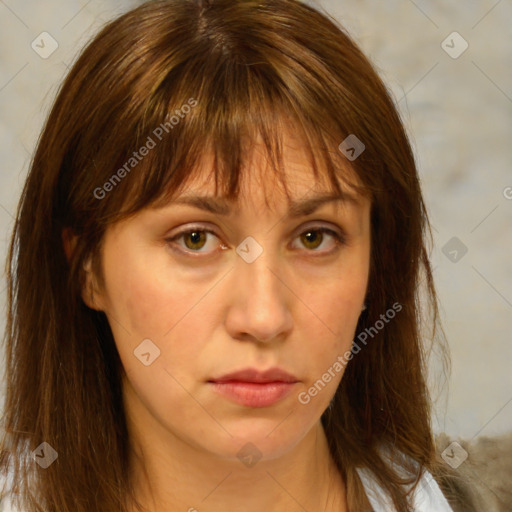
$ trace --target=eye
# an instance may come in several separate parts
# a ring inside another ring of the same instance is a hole
[[[202,253],[213,252],[211,251],[200,251],[205,247],[207,247],[210,237],[207,235],[212,235],[218,238],[214,231],[202,228],[203,227],[193,227],[181,232],[166,240],[168,242],[175,242],[183,238],[183,244],[178,244],[181,248],[176,250],[187,253],[193,252],[194,253]],[[227,247],[222,244],[220,249],[226,249]]]
[[[302,244],[310,252],[318,252],[324,254],[330,254],[346,243],[345,235],[334,230],[324,227],[320,227],[314,226],[300,233],[299,237]],[[318,250],[318,246],[319,248],[325,240],[325,235],[326,235],[335,241],[331,245],[331,249],[323,250]]]
[[[214,231],[197,226],[178,233],[174,236],[166,240],[174,251],[176,251],[187,254],[206,254],[215,252],[215,243],[210,241],[214,238],[219,238]],[[329,254],[334,252],[346,243],[345,235],[334,230],[323,226],[313,226],[301,232],[296,238],[300,240],[302,246],[306,248],[307,252],[313,252],[323,254]],[[326,236],[332,240],[330,249],[324,250],[318,250],[326,240]],[[225,250],[228,248],[225,244],[221,243],[220,250]],[[210,242],[210,250],[207,249]],[[177,242],[182,241],[182,243]]]

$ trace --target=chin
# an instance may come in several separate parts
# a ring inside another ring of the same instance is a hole
[[[233,437],[223,436],[215,443],[215,447],[212,451],[223,457],[244,463],[247,467],[251,467],[260,461],[277,459],[283,456],[294,448],[307,434],[307,430],[282,420],[287,416],[285,415],[277,420],[258,420],[252,419],[240,422],[238,426],[225,427]]]

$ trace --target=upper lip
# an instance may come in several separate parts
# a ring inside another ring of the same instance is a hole
[[[218,382],[235,381],[259,383],[274,382],[282,382],[291,383],[298,382],[298,379],[293,375],[279,368],[273,368],[263,371],[252,368],[244,369],[229,373],[209,380],[212,382]]]

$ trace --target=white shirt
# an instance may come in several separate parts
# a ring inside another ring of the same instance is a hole
[[[437,483],[429,472],[425,471],[416,488],[413,497],[413,508],[414,512],[453,512]],[[356,468],[362,482],[369,500],[374,512],[394,512],[396,511],[389,496],[387,496],[381,486],[378,484],[370,471],[366,469]]]

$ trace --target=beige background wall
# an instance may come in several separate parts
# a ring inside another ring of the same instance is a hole
[[[426,200],[434,228],[436,246],[432,258],[442,306],[444,324],[452,350],[453,370],[447,394],[439,401],[436,429],[469,439],[477,435],[491,435],[512,430],[512,53],[512,4],[509,0],[455,1],[386,0],[325,0],[316,3],[344,24],[375,63],[395,96],[416,150]],[[4,259],[16,204],[38,134],[57,87],[78,50],[103,22],[134,5],[136,1],[62,0],[0,0],[0,230],[3,234],[0,244],[0,256]],[[49,33],[59,46],[47,60],[42,58],[30,47],[33,40],[39,41],[39,52],[49,51],[54,43],[45,35],[44,47],[36,37],[43,32]],[[0,288],[0,300],[5,309],[5,278]]]

